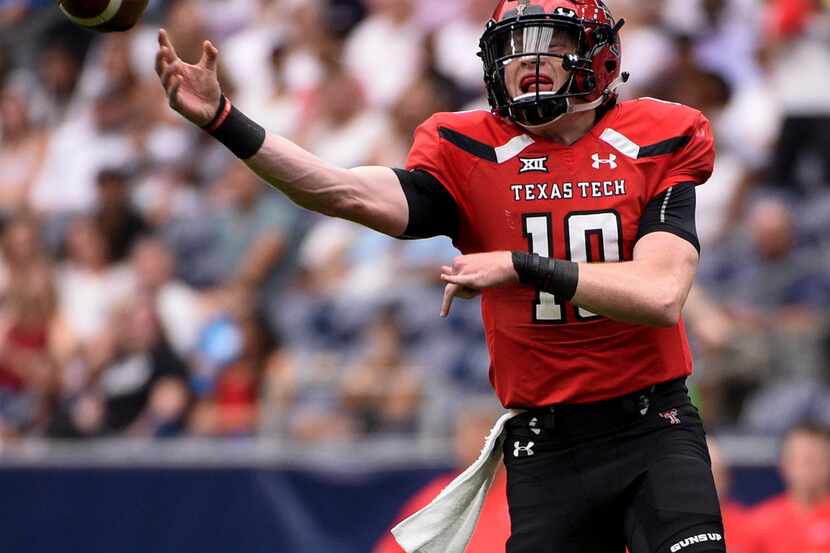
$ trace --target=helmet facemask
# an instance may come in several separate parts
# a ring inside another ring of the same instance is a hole
[[[491,98],[508,116],[518,123],[530,127],[543,125],[559,118],[570,111],[572,99],[589,95],[593,90],[576,91],[576,81],[592,81],[591,60],[580,56],[584,42],[580,26],[549,20],[521,20],[505,25],[496,25],[488,29],[481,41],[482,55]],[[521,67],[511,67],[515,64],[523,64],[535,69],[535,78],[522,80],[535,81],[528,91],[523,90],[511,97],[508,81],[510,70],[521,71]],[[569,72],[564,83],[553,83],[549,75],[542,72],[542,67],[547,64],[557,64]],[[560,84],[557,90],[541,90],[548,85]]]
[[[546,125],[570,113],[593,110],[616,97],[615,89],[627,79],[627,73],[620,76],[618,32],[623,23],[621,19],[616,25],[608,12],[602,12],[605,18],[584,19],[574,11],[560,6],[546,13],[541,5],[525,4],[525,8],[495,14],[488,24],[480,42],[480,55],[484,63],[485,77],[489,100],[494,112],[510,118],[520,125],[530,128]],[[511,77],[526,67],[536,68],[535,85],[529,90],[523,89],[517,94]],[[545,90],[543,84],[550,86],[550,71],[542,71],[545,65],[564,69],[568,76],[564,83],[555,82],[556,90]]]

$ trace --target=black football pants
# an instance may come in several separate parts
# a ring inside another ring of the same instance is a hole
[[[700,416],[690,401],[683,380],[668,382],[618,399],[583,405],[566,405],[526,412],[509,422],[504,448],[512,532],[507,545],[507,553],[623,553],[627,545],[631,553],[692,553],[725,552],[724,532]]]

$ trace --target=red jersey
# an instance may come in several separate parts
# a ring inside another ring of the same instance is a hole
[[[704,184],[713,170],[715,147],[709,123],[698,110],[650,98],[617,104],[577,143],[567,147],[530,134],[510,121],[484,111],[436,114],[417,129],[406,169],[427,171],[442,183],[456,201],[460,226],[454,244],[465,254],[495,251],[524,251],[579,262],[614,262],[631,260],[641,217],[649,202],[679,183]],[[505,407],[535,407],[559,403],[583,403],[615,397],[692,373],[691,357],[683,322],[671,328],[656,328],[611,321],[524,285],[484,290],[481,310],[491,359],[490,379]]]
[[[753,530],[756,534],[754,553],[830,553],[830,498],[811,509],[807,509],[795,503],[787,494],[768,501],[755,509],[751,514]]]
[[[480,517],[467,547],[464,553],[504,553],[505,545],[510,535],[510,521],[506,490],[506,473],[503,469],[497,473],[483,506]],[[429,504],[453,479],[457,475],[449,475],[435,479],[408,501],[402,510],[397,523]],[[403,549],[397,544],[391,532],[387,532],[374,549],[374,553],[403,553]]]

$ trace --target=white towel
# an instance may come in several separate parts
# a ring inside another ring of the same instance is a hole
[[[499,418],[487,437],[480,455],[476,461],[455,479],[429,504],[400,523],[391,530],[396,540],[407,553],[463,553],[471,537],[480,514],[485,499],[502,459],[502,445],[505,439],[504,430],[506,422],[523,411],[513,410]]]

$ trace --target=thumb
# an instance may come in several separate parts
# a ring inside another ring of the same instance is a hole
[[[201,66],[210,71],[216,71],[218,54],[217,48],[209,41],[205,41],[203,44],[203,52],[202,57],[199,63]]]

